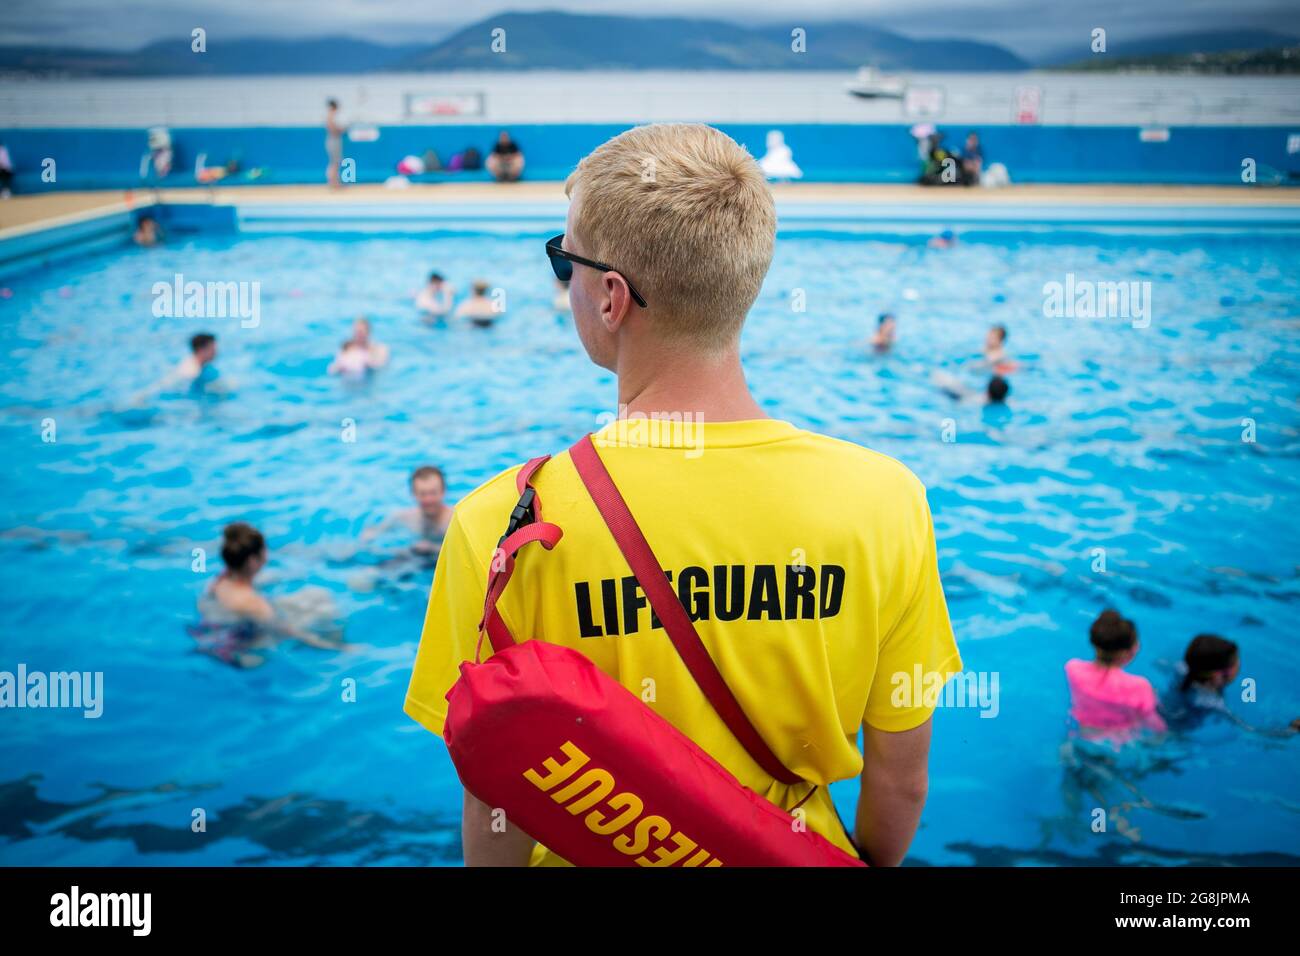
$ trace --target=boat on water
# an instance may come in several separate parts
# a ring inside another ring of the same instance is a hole
[[[845,84],[846,91],[853,96],[866,99],[903,99],[906,87],[906,81],[900,77],[883,74],[870,66],[864,66],[859,69],[855,79]]]

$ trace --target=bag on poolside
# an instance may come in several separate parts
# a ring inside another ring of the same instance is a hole
[[[509,821],[565,860],[581,866],[859,866],[866,865],[737,780],[725,767],[578,651],[535,639],[516,644],[495,606],[513,571],[515,553],[533,540],[550,550],[564,534],[558,526],[544,522],[531,479],[550,456],[531,460],[517,475],[519,500],[489,570],[479,648],[486,633],[495,653],[483,663],[462,663],[461,676],[446,695],[449,704],[443,735],[463,786],[485,805],[504,810]],[[681,658],[712,706],[752,757],[772,777],[788,785],[800,782],[767,747],[727,686],[587,435],[569,450],[577,471]]]

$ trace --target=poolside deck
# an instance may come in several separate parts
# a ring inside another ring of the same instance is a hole
[[[210,204],[308,203],[335,206],[393,204],[471,204],[564,201],[562,182],[529,182],[510,184],[480,183],[415,185],[397,190],[377,184],[352,185],[333,192],[323,185],[280,185],[121,191],[54,192],[40,195],[22,195],[0,202],[0,238],[82,220],[155,202]],[[778,201],[834,206],[848,204],[879,205],[957,206],[999,204],[1039,205],[1234,206],[1300,207],[1300,190],[1214,186],[1045,185],[1027,184],[995,189],[943,189],[905,184],[798,183],[773,185]]]

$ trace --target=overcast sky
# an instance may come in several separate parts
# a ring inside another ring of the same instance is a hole
[[[1300,35],[1300,3],[1292,0],[1042,0],[769,0],[653,0],[417,0],[0,0],[0,43],[85,46],[130,50],[167,36],[186,35],[197,25],[216,35],[298,38],[338,34],[384,42],[433,42],[454,29],[504,11],[562,9],[567,11],[652,15],[710,16],[745,23],[815,24],[817,20],[851,19],[918,37],[955,37],[995,42],[1029,58],[1078,43],[1094,27],[1106,27],[1109,37],[1259,28]]]

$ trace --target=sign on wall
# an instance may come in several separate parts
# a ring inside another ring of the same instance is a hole
[[[1040,123],[1040,118],[1042,102],[1042,88],[1037,86],[1020,86],[1015,89],[1013,113],[1015,123],[1032,125]]]
[[[945,92],[943,87],[914,86],[907,86],[903,98],[903,108],[905,116],[912,118],[931,118],[940,116],[943,112],[945,101]]]
[[[484,94],[480,92],[468,93],[407,93],[405,97],[406,117],[411,118],[444,118],[477,117],[484,115]]]

